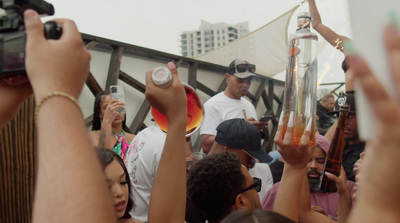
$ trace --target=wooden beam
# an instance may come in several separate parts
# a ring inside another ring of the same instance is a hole
[[[137,134],[140,131],[144,121],[147,116],[150,109],[150,103],[145,99],[142,104],[137,113],[137,114],[129,128],[131,130],[133,134]]]
[[[93,114],[92,114],[84,120],[85,124],[86,124],[86,128],[90,128],[88,127],[92,126],[93,122]]]
[[[276,112],[275,118],[276,122],[275,123],[273,122],[274,125],[273,126],[270,133],[270,138],[276,137],[275,136],[275,134],[277,130],[279,124],[277,118],[279,119],[280,116],[282,111],[283,103],[282,103],[284,95],[284,92],[281,93],[280,99],[281,103],[278,102],[278,106]],[[266,145],[266,151],[272,151],[273,147],[272,149],[274,143],[270,142],[270,144]]]
[[[225,78],[224,78],[217,90],[217,93],[224,91],[227,85]]]
[[[263,91],[262,94],[262,98],[265,105],[267,109],[268,110],[272,110],[272,106],[271,106],[267,96],[266,91]]]
[[[198,89],[205,93],[211,97],[217,94],[218,93],[214,91],[206,86],[200,82],[197,81],[196,83],[197,89]]]
[[[247,92],[246,96],[251,100],[253,105],[256,106],[257,102],[257,98],[252,94],[249,92]]]
[[[189,63],[188,76],[188,84],[194,88],[195,90],[197,87],[197,63]]]
[[[130,86],[134,88],[143,93],[145,93],[146,86],[129,75],[122,71],[120,71],[119,75],[119,79],[123,81],[129,85]]]
[[[86,84],[91,92],[92,92],[92,93],[95,97],[99,92],[103,91],[103,90],[91,72],[89,72],[89,75],[86,81]]]
[[[35,100],[32,95],[23,102],[16,116],[0,129],[0,218],[0,222],[5,223],[27,223],[31,222],[32,210],[33,203],[35,182],[37,174],[37,137],[34,119]],[[35,196],[41,196],[37,194]]]
[[[107,89],[112,85],[113,85],[117,84],[120,71],[121,60],[123,52],[123,47],[119,46],[115,46],[117,47],[113,47],[110,62],[107,79],[106,85],[106,89]]]
[[[258,102],[258,100],[259,100],[261,96],[263,91],[265,91],[265,87],[267,80],[265,79],[261,79],[260,84],[254,95]]]
[[[270,104],[271,107],[270,110],[273,110],[273,106],[274,92],[274,84],[272,80],[268,80],[268,100]]]
[[[89,42],[86,44],[85,43],[85,47],[88,51],[89,50],[94,47],[99,43],[95,41],[91,41]]]

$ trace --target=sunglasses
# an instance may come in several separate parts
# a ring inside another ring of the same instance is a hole
[[[233,202],[232,200],[232,205],[236,204],[235,203],[236,197],[240,194],[249,190],[254,189],[258,192],[260,192],[261,188],[261,183],[262,185],[261,179],[254,177],[253,180],[253,184],[252,184],[249,186],[239,191],[234,197]]]
[[[256,67],[254,64],[241,64],[237,65],[233,68],[230,69],[228,73],[232,73],[231,74],[238,72],[236,73],[242,73],[247,71],[247,70],[252,73],[255,73]],[[233,70],[236,69],[236,72],[232,72],[232,70]]]
[[[243,149],[242,151],[248,156],[251,158],[251,163],[254,163],[256,160],[257,159],[245,150]]]

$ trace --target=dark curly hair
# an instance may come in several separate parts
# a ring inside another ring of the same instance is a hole
[[[127,205],[124,216],[121,218],[131,218],[131,216],[129,213],[135,206],[131,193],[132,184],[130,180],[129,174],[125,165],[123,161],[119,155],[111,150],[105,148],[99,147],[95,147],[96,152],[102,166],[103,170],[112,162],[115,160],[121,165],[125,174],[125,179],[127,183],[129,191],[129,195]]]
[[[227,151],[220,153],[207,156],[194,165],[189,172],[187,179],[187,196],[190,202],[204,214],[209,222],[218,222],[221,220],[231,212],[233,198],[241,189],[245,187],[245,178],[241,170],[241,163],[236,154]]]
[[[108,95],[109,95],[109,91],[108,90],[100,92],[96,95],[94,103],[93,116],[92,132],[93,131],[102,129],[101,128],[101,122],[102,122],[100,117],[101,109],[101,104],[104,98]],[[123,121],[122,126],[124,129],[126,131],[125,127],[126,121],[126,117]]]
[[[236,211],[229,215],[220,222],[223,223],[255,223],[264,222],[269,223],[267,222],[276,223],[294,223],[293,221],[277,213],[270,211],[258,209],[253,211],[243,210]]]

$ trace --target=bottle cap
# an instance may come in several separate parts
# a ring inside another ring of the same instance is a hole
[[[172,80],[172,76],[170,71],[168,68],[164,67],[158,67],[154,69],[152,75],[152,79],[155,84],[160,87],[166,87],[170,84]]]
[[[300,18],[307,18],[311,19],[311,16],[309,12],[303,11],[305,12],[299,12],[297,16],[298,20]]]

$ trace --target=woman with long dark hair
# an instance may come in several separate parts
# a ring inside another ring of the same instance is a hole
[[[103,148],[111,149],[115,152],[124,160],[126,154],[130,143],[136,135],[128,133],[123,130],[123,126],[125,126],[125,121],[126,115],[118,112],[118,108],[124,108],[126,103],[116,100],[112,99],[108,91],[103,91],[98,94],[95,99],[94,105],[93,120],[92,130],[89,134],[94,146],[105,147]]]
[[[101,147],[97,147],[96,150],[99,159],[104,171],[107,184],[109,188],[112,197],[113,203],[119,222],[126,222],[141,223],[143,222],[137,219],[133,219],[129,213],[135,206],[134,202],[131,196],[131,191],[132,185],[126,168],[123,161],[118,154],[110,150]]]

